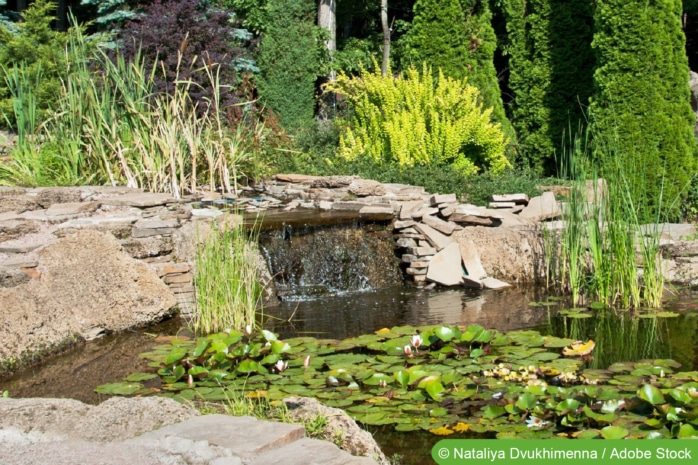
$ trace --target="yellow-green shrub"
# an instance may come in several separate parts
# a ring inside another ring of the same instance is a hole
[[[505,155],[506,139],[500,125],[491,121],[491,109],[483,107],[478,89],[467,83],[467,79],[457,80],[446,77],[440,72],[437,79],[433,79],[431,69],[424,63],[422,73],[411,67],[401,77],[382,76],[377,65],[374,72],[363,70],[360,76],[352,77],[341,75],[333,82],[327,85],[326,90],[345,95],[354,112],[340,135],[339,155],[349,160],[366,157],[378,164],[398,164],[401,168],[419,165],[451,165],[463,175],[472,175],[482,168],[496,174],[511,166]]]

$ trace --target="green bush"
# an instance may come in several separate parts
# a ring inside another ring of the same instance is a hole
[[[282,126],[289,131],[293,132],[312,123],[315,103],[314,96],[316,79],[320,72],[323,47],[319,28],[314,25],[314,15],[315,3],[310,0],[269,0],[267,4],[267,16],[266,31],[262,40],[258,64],[260,72],[257,82],[259,94],[263,102],[277,114]]]
[[[491,24],[492,15],[487,2],[479,0],[417,0],[414,5],[414,20],[408,32],[401,40],[402,53],[406,55],[403,59],[416,63],[425,62],[435,70],[441,70],[445,76],[460,80],[467,77],[469,83],[478,89],[485,107],[492,108],[492,119],[501,125],[511,144],[515,144],[515,133],[505,113],[496,71],[493,61],[494,53],[497,46],[497,39]]]
[[[450,166],[464,177],[482,170],[499,173],[511,166],[504,154],[506,143],[501,126],[490,121],[491,109],[482,107],[478,90],[463,80],[449,78],[440,73],[436,80],[432,79],[432,69],[425,64],[421,73],[413,68],[406,71],[403,77],[382,76],[376,63],[376,72],[365,71],[358,77],[350,78],[343,74],[327,85],[327,89],[344,95],[354,113],[350,119],[345,120],[339,143],[339,157],[348,160],[368,158],[378,166],[406,168],[416,166]]]
[[[656,221],[659,214],[667,214],[672,221],[680,217],[680,199],[684,198],[696,163],[696,142],[693,132],[694,117],[689,103],[688,64],[684,50],[685,40],[681,27],[681,2],[677,0],[665,0],[657,2],[606,0],[596,3],[594,44],[598,65],[594,75],[596,90],[589,109],[594,130],[594,154],[603,171],[613,172],[619,162],[630,176],[625,180],[630,196],[641,208],[639,214],[644,221]]]
[[[31,90],[36,101],[36,119],[38,124],[47,118],[49,107],[54,106],[61,92],[61,79],[66,78],[66,47],[69,41],[68,33],[54,31],[51,26],[56,8],[55,3],[45,0],[38,0],[22,13],[23,22],[16,23],[17,33],[10,32],[0,24],[0,67],[4,70],[4,74],[0,79],[0,111],[5,116],[0,124],[8,124],[14,128],[16,123],[14,108],[15,104],[11,88],[5,77],[14,72],[15,67],[23,67],[22,73],[25,80],[36,84],[36,88]]]
[[[510,116],[517,134],[519,147],[523,160],[531,167],[547,174],[553,174],[557,171],[556,160],[563,139],[574,135],[567,134],[567,127],[578,127],[585,119],[583,113],[593,89],[592,76],[594,65],[594,57],[591,47],[593,2],[571,2],[564,0],[534,0],[526,2],[518,0],[504,0],[498,3],[498,12],[505,21],[506,35],[502,38],[503,48],[508,62],[509,76],[508,85],[512,94]]]

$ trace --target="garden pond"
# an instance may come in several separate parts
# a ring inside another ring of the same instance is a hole
[[[562,434],[567,437],[690,437],[698,435],[698,298],[698,294],[683,292],[668,300],[662,311],[619,312],[592,306],[571,310],[563,300],[528,287],[516,287],[503,291],[423,290],[401,286],[299,301],[288,301],[265,311],[263,332],[219,334],[196,340],[177,318],[143,331],[110,336],[88,343],[3,381],[0,390],[7,389],[13,397],[71,397],[95,404],[110,394],[161,394],[191,399],[224,400],[233,391],[272,400],[290,395],[314,396],[328,404],[346,409],[374,434],[387,455],[402,454],[404,463],[423,463],[431,448],[444,434],[453,437],[549,437]]]

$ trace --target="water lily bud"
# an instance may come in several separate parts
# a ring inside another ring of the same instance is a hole
[[[415,347],[415,348],[419,348],[422,344],[423,341],[420,335],[413,335],[411,339],[411,345]]]
[[[406,345],[405,347],[404,345],[404,353],[409,356],[413,355],[412,354],[412,350],[410,345]]]
[[[308,368],[309,366],[310,360],[310,356],[306,356],[305,361],[304,359],[303,366],[304,368]]]
[[[245,328],[247,334],[250,335],[251,335],[252,331],[252,325],[247,325]]]
[[[381,388],[385,388],[387,385],[386,381],[382,379],[379,381],[379,385]]]
[[[190,373],[188,376],[187,383],[188,387],[192,387],[194,382],[193,381],[193,377]]]

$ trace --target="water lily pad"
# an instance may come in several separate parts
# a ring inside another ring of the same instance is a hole
[[[689,424],[682,424],[678,432],[677,437],[681,439],[690,438],[698,438],[698,430],[693,426]]]
[[[138,383],[128,382],[120,382],[116,383],[110,383],[101,385],[95,388],[95,392],[99,394],[112,395],[120,395],[122,396],[131,395],[143,388],[142,384]]]
[[[665,399],[661,391],[657,388],[649,384],[645,384],[639,389],[637,393],[638,397],[654,405],[664,403]]]
[[[505,414],[506,412],[504,408],[498,405],[487,405],[482,411],[482,417],[486,419],[493,419]]]
[[[165,365],[170,365],[177,362],[185,357],[187,353],[187,349],[182,347],[175,347],[167,356],[164,361]]]
[[[630,434],[628,430],[622,427],[618,426],[607,426],[600,430],[600,433],[604,439],[620,439],[624,438]]]
[[[148,380],[153,379],[158,377],[158,375],[154,373],[134,373],[124,378],[124,381],[131,382],[136,382]]]

